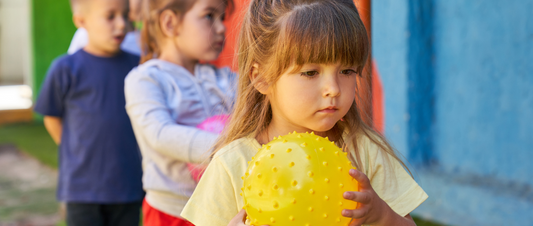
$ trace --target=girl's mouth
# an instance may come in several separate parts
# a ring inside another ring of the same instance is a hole
[[[337,108],[333,106],[329,106],[329,107],[319,110],[318,112],[323,113],[334,113],[339,110],[337,109],[339,108]]]

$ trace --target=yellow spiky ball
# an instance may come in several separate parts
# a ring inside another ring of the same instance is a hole
[[[356,191],[358,186],[356,181],[347,172],[353,168],[345,153],[332,142],[327,139],[313,134],[303,133],[291,133],[287,135],[278,137],[262,147],[249,164],[244,178],[244,185],[242,189],[242,194],[244,198],[245,209],[248,215],[248,222],[252,225],[290,226],[297,225],[305,226],[348,225],[350,219],[341,215],[342,209],[355,209],[357,203],[343,199],[343,193],[347,191]]]

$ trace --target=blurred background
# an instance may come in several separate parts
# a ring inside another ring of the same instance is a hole
[[[429,195],[429,199],[413,212],[419,225],[533,225],[533,139],[533,0],[355,0],[372,39],[372,59],[367,68],[369,87],[362,91],[372,95],[372,102],[363,108],[372,116],[377,126],[408,161],[416,179]],[[32,113],[31,107],[52,60],[66,52],[75,30],[68,0],[0,0],[0,225],[62,225],[61,211],[55,199],[57,148],[46,132],[40,118]],[[216,65],[231,65],[233,47],[238,28],[239,12],[247,4],[247,0],[237,0],[237,12],[228,19],[228,44]]]

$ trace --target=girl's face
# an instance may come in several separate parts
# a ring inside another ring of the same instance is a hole
[[[292,131],[303,132],[309,132],[313,131],[322,134],[332,128],[340,120],[346,115],[355,98],[357,71],[355,67],[343,66],[339,64],[306,64],[298,72],[292,73],[292,67],[281,76],[274,86],[268,87],[267,95],[269,96],[272,108],[273,116],[271,125],[278,133],[285,134]]]
[[[226,29],[223,23],[225,12],[225,7],[223,1],[219,0],[197,0],[191,8],[187,11],[183,17],[183,20],[180,24],[179,33],[176,40],[179,50],[190,59],[205,61],[210,61],[215,60],[223,49]]]

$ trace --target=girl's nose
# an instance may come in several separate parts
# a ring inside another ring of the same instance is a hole
[[[337,78],[337,76],[331,75],[326,75],[328,76],[324,76],[324,77],[323,96],[326,97],[335,97],[340,95],[340,89],[339,82]]]
[[[226,30],[226,26],[224,24],[222,20],[217,20],[217,21],[214,27],[215,28],[215,32],[218,34],[223,34],[221,35],[225,34]]]

